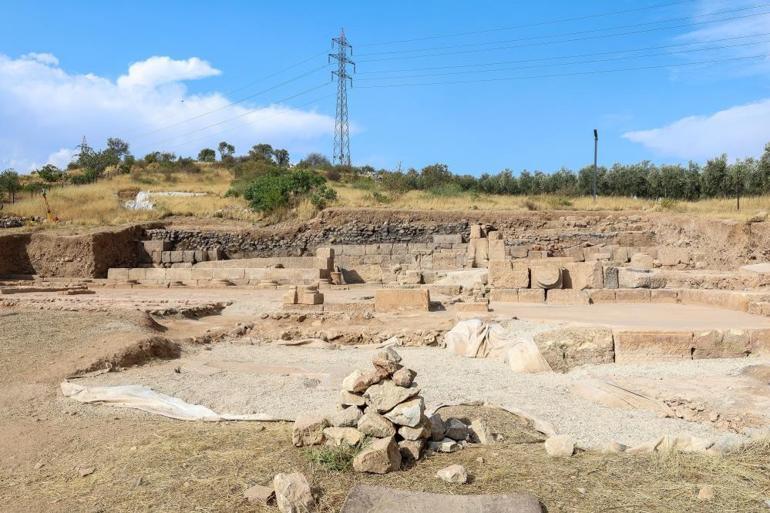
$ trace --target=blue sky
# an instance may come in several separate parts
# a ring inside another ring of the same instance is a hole
[[[552,171],[564,166],[577,168],[592,161],[592,128],[599,128],[601,163],[640,161],[671,162],[701,161],[725,152],[732,158],[759,155],[770,138],[770,101],[767,56],[770,45],[770,2],[710,0],[591,1],[587,2],[225,2],[4,2],[0,34],[0,168],[11,167],[24,171],[47,162],[65,165],[83,135],[97,148],[109,135],[125,138],[139,156],[156,149],[190,155],[223,139],[234,143],[239,154],[260,141],[289,149],[295,161],[311,150],[331,155],[335,97],[325,54],[342,25],[353,46],[357,70],[349,95],[353,162],[381,167],[418,167],[444,161],[456,172],[478,174],[507,168]]]

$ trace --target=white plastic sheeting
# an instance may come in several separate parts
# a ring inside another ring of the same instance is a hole
[[[139,385],[99,386],[85,386],[66,381],[59,385],[64,396],[82,403],[102,403],[118,407],[137,409],[150,413],[180,420],[193,421],[264,421],[291,420],[277,418],[263,414],[248,414],[244,415],[230,414],[219,414],[204,406],[200,405],[190,404],[180,399],[157,392],[149,388]]]
[[[523,336],[518,333],[515,328],[507,327],[497,323],[488,323],[478,319],[469,319],[458,322],[445,336],[444,340],[447,349],[458,355],[473,358],[493,358],[505,360],[514,372],[523,372],[530,373],[551,371],[551,367],[542,355],[538,347],[531,336]]]

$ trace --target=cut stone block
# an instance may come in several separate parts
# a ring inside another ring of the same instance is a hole
[[[538,288],[536,289],[519,289],[518,294],[518,301],[521,303],[545,303],[545,290]]]
[[[494,260],[489,263],[489,283],[492,287],[499,288],[528,288],[530,285],[530,272],[528,266],[524,263],[513,262],[508,260]]]
[[[666,279],[653,271],[642,271],[629,268],[618,268],[618,284],[619,288],[642,288],[651,289],[664,288],[666,284]]]
[[[559,289],[562,285],[562,270],[561,266],[550,264],[545,265],[540,265],[532,266],[530,271],[532,287],[535,288],[535,287],[543,289]]]
[[[505,242],[501,239],[488,239],[488,257],[490,261],[505,260],[506,256]],[[491,232],[494,233],[499,233],[497,232]]]
[[[650,302],[655,303],[678,303],[678,293],[676,290],[666,289],[654,289],[650,291]]]
[[[630,264],[630,268],[634,270],[639,270],[643,271],[652,269],[654,261],[652,256],[642,253],[636,253],[631,257]]]
[[[496,302],[503,302],[514,303],[519,302],[518,295],[518,289],[512,288],[514,289],[494,289],[490,291],[490,300]]]
[[[129,281],[129,268],[109,268],[107,276],[108,280],[115,281]]]
[[[750,347],[750,334],[747,330],[731,329],[723,332],[718,330],[713,330],[695,333],[693,339],[694,350],[692,355],[694,359],[721,358],[734,358],[745,357],[751,352]]]
[[[686,248],[666,247],[659,247],[657,258],[662,266],[675,266],[681,264],[688,264],[690,259],[689,256],[689,252]]]
[[[621,303],[649,303],[651,296],[650,290],[646,289],[617,289],[615,292],[616,302]]]
[[[614,289],[600,289],[589,291],[590,300],[592,304],[597,304],[616,303],[616,294]]]
[[[589,262],[585,262],[563,263],[562,280],[562,287],[568,289],[576,289],[580,290],[587,289],[598,289],[603,288],[604,284],[602,269],[602,265],[597,261]]]
[[[546,302],[549,304],[572,305],[585,305],[590,304],[590,297],[586,291],[573,289],[552,289],[546,291]]]
[[[615,362],[620,363],[646,361],[666,361],[691,359],[693,350],[693,332],[630,331],[615,331],[613,335],[615,343]]]
[[[619,273],[618,268],[613,266],[609,266],[604,268],[604,289],[615,289],[619,288]]]
[[[430,303],[430,297],[428,289],[380,289],[375,292],[375,311],[379,313],[383,313],[412,310],[417,311],[429,311]]]
[[[609,328],[577,327],[573,328],[562,328],[539,333],[534,336],[534,341],[545,359],[553,370],[563,372],[580,365],[610,363],[614,362],[614,345],[612,332]]]

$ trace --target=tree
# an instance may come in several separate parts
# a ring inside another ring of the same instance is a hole
[[[105,151],[109,156],[117,160],[122,160],[125,156],[129,155],[129,144],[121,139],[117,138],[107,138],[107,147]]]
[[[327,169],[332,167],[331,162],[323,155],[319,153],[310,153],[303,159],[297,164],[297,167],[303,168],[314,169]]]
[[[59,168],[52,164],[47,164],[35,172],[40,178],[49,183],[61,181],[64,176],[64,172],[59,169]]]
[[[289,167],[290,161],[290,157],[288,151],[284,149],[275,149],[273,152],[273,156],[276,164],[280,167],[284,168]]]
[[[220,160],[224,161],[232,158],[235,152],[235,147],[232,145],[224,141],[223,141],[218,144],[218,149],[220,153]]]
[[[205,148],[199,151],[198,157],[198,161],[205,162],[214,162],[216,159],[216,151],[210,148]]]
[[[15,203],[15,194],[20,190],[21,186],[18,173],[12,169],[8,169],[0,173],[0,187],[8,193],[11,203]]]
[[[701,181],[702,185],[701,190],[706,197],[720,197],[731,194],[728,190],[728,175],[727,156],[724,154],[718,158],[709,160],[702,170]]]
[[[256,160],[263,160],[269,162],[273,162],[273,149],[271,145],[267,144],[255,144],[249,152],[249,157]]]

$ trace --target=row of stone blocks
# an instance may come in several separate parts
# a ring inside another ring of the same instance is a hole
[[[186,282],[194,280],[228,280],[236,284],[248,284],[253,281],[274,281],[279,284],[296,283],[312,283],[324,278],[324,270],[318,269],[251,268],[202,268],[193,267],[189,268],[109,268],[108,273],[108,280],[119,282],[133,281],[142,282],[146,281],[155,282]]]
[[[140,246],[140,260],[147,263],[160,264],[195,263],[199,262],[220,260],[222,255],[220,248],[192,250],[170,250],[170,245],[167,241],[161,240],[148,240],[139,242]]]

